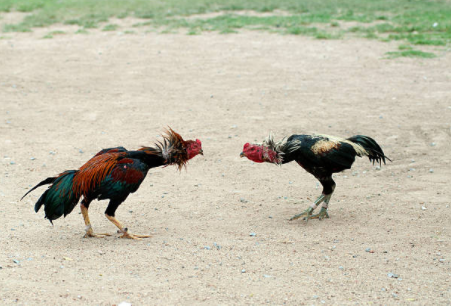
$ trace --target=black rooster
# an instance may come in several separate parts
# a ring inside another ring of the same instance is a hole
[[[88,209],[92,200],[96,199],[100,200],[109,199],[110,201],[105,212],[106,217],[117,226],[122,234],[121,238],[137,239],[151,237],[147,235],[132,235],[115,217],[115,212],[119,205],[126,200],[129,194],[136,191],[145,178],[149,169],[173,164],[177,165],[180,170],[190,159],[199,154],[203,154],[200,140],[192,140],[184,141],[182,137],[170,128],[164,136],[164,141],[158,143],[154,147],[144,147],[136,151],[129,151],[122,147],[106,149],[99,152],[79,169],[66,171],[55,177],[48,178],[41,182],[26,193],[24,197],[36,188],[48,184],[52,184],[41,196],[35,205],[36,213],[44,204],[45,217],[51,221],[70,214],[82,196],[81,209],[86,226],[86,232],[85,237],[100,237],[109,236],[109,234],[95,234],[92,229],[88,214]]]
[[[308,172],[315,176],[323,186],[322,194],[303,212],[292,217],[290,220],[294,220],[304,216],[306,220],[316,218],[320,219],[329,217],[327,210],[330,199],[334,191],[336,185],[331,174],[350,169],[355,160],[355,156],[363,157],[368,156],[371,161],[381,163],[391,159],[384,155],[383,151],[375,140],[367,136],[358,135],[345,139],[327,135],[293,135],[277,143],[273,140],[272,135],[261,144],[252,144],[246,143],[240,156],[245,157],[257,163],[267,162],[279,165],[295,161]],[[323,202],[321,210],[318,214],[312,215],[313,210]]]

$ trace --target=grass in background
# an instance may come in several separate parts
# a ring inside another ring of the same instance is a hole
[[[222,33],[235,33],[241,29],[261,30],[296,35],[306,35],[322,39],[336,39],[348,34],[371,39],[378,39],[384,41],[398,40],[403,43],[407,42],[413,45],[445,46],[451,43],[451,3],[447,0],[320,0],[192,0],[168,0],[162,1],[148,0],[0,0],[0,11],[17,11],[30,13],[21,23],[4,25],[3,32],[26,32],[35,27],[43,27],[56,23],[77,25],[84,29],[97,28],[112,17],[124,18],[129,16],[148,20],[134,26],[147,26],[164,33],[176,32],[180,29],[185,29],[189,35],[199,34],[205,31],[216,31]],[[222,15],[205,18],[187,18],[191,15],[211,13],[214,12],[226,12]],[[246,14],[248,15],[237,14],[237,11],[251,11],[261,13],[274,13],[264,15]],[[109,31],[116,29],[114,25],[106,25],[102,30]],[[355,22],[355,26],[347,27],[346,22]],[[413,50],[407,50],[402,54],[411,54]],[[284,12],[284,14],[277,14],[276,10]]]
[[[60,31],[56,30],[58,31],[53,31],[47,34],[42,38],[47,39],[53,38],[56,35],[62,35],[66,33],[64,31]]]

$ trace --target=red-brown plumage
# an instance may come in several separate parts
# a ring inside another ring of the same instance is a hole
[[[128,167],[126,164],[122,163],[119,165],[120,161],[119,161],[117,166],[112,170],[111,175],[114,181],[124,181],[129,184],[134,184],[138,183],[144,178],[144,174],[143,172],[131,167]]]
[[[89,191],[94,190],[111,172],[114,167],[117,163],[119,158],[127,153],[108,153],[96,156],[91,159],[85,164],[82,166],[74,177],[73,184],[73,191],[78,195],[87,195]]]

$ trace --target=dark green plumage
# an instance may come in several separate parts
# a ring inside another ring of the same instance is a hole
[[[40,186],[44,182],[51,180],[53,180],[53,184],[43,193],[35,205],[35,211],[38,212],[43,204],[44,205],[45,217],[51,221],[59,218],[64,215],[65,216],[72,212],[72,211],[79,201],[80,196],[75,194],[72,189],[74,175],[78,171],[70,170],[63,173],[58,177],[54,178],[49,178],[37,185]]]

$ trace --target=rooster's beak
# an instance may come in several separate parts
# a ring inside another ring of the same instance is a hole
[[[240,155],[241,159],[243,157],[245,157],[245,156],[244,152],[241,152]]]
[[[204,155],[203,152],[202,148],[199,152],[200,155]]]

